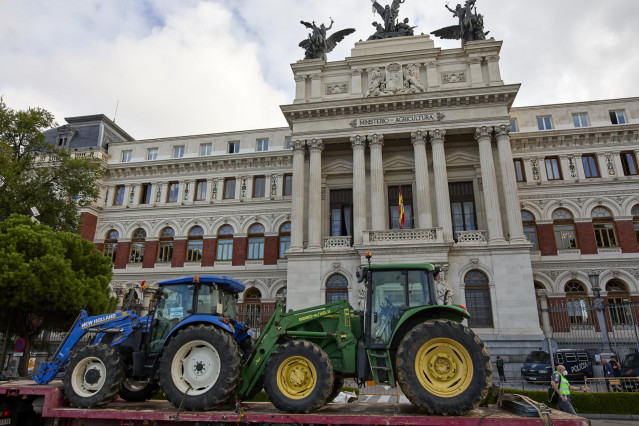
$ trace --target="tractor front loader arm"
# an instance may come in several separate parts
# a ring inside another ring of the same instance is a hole
[[[47,384],[56,377],[68,362],[69,355],[80,339],[88,333],[97,333],[96,340],[92,343],[99,343],[106,334],[117,334],[112,343],[113,345],[121,342],[127,338],[133,331],[141,326],[135,311],[126,311],[89,317],[85,309],[81,311],[73,325],[67,333],[55,352],[47,361],[42,363],[39,370],[32,379],[38,384]]]

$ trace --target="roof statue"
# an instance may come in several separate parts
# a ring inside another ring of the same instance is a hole
[[[476,0],[466,0],[464,8],[458,3],[454,11],[448,5],[444,5],[448,10],[453,13],[453,17],[458,17],[459,24],[442,28],[430,33],[438,37],[444,39],[460,39],[463,47],[468,41],[485,40],[486,36],[490,32],[484,32],[484,28],[483,15],[478,14],[475,6]]]
[[[345,36],[355,32],[355,29],[351,28],[341,30],[334,33],[329,37],[327,39],[327,31],[331,29],[334,21],[331,17],[331,25],[327,28],[323,23],[318,27],[314,21],[311,23],[303,21],[299,22],[313,31],[308,36],[308,38],[299,43],[299,46],[305,49],[305,59],[321,59],[326,60],[326,54],[332,51],[339,42],[343,40]]]
[[[382,19],[382,23],[374,22],[372,24],[376,29],[375,33],[368,38],[368,40],[373,40],[414,35],[413,29],[416,27],[408,25],[409,20],[406,18],[399,23],[398,18],[400,4],[404,3],[407,0],[393,0],[391,5],[382,6],[375,0],[371,0],[373,4],[373,11],[378,13]]]

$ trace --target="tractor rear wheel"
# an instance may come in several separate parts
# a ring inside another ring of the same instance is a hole
[[[451,414],[458,415],[467,410],[476,408],[485,397],[492,380],[492,368],[488,353],[480,339],[473,331],[459,323],[443,320],[434,320],[416,326],[402,340],[397,351],[396,366],[400,387],[408,399],[421,410],[436,414]]]
[[[342,378],[335,378],[332,391],[327,400],[327,402],[331,402],[340,394],[341,390],[344,386],[344,379]]]
[[[120,397],[125,400],[131,402],[143,402],[149,400],[159,392],[159,386],[157,383],[146,381],[138,381],[128,378],[123,381],[119,394]]]
[[[287,342],[279,347],[272,355],[266,365],[263,377],[265,390],[269,399],[274,406],[280,410],[292,413],[308,413],[316,410],[325,404],[333,389],[335,380],[331,361],[327,354],[317,345],[308,341],[300,340]]]
[[[168,401],[176,407],[181,407],[186,410],[195,411],[204,411],[217,407],[233,394],[238,384],[240,371],[240,356],[237,345],[230,334],[213,326],[195,325],[178,332],[176,336],[171,339],[164,351],[160,362],[159,377],[160,385]]]
[[[83,408],[91,408],[109,403],[119,391],[124,377],[124,369],[120,355],[113,347],[103,344],[90,345],[72,352],[62,380],[65,396],[71,405]]]

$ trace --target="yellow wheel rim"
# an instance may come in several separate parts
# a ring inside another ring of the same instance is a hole
[[[309,395],[313,390],[317,383],[317,376],[315,368],[309,360],[300,356],[294,356],[285,360],[279,367],[277,373],[277,384],[279,389],[287,398],[294,399],[302,399]]]
[[[415,368],[416,374],[421,384],[430,393],[442,397],[454,397],[464,392],[470,385],[473,375],[473,367],[471,358],[469,353],[464,347],[454,340],[446,338],[437,338],[428,341],[419,349],[415,361]]]

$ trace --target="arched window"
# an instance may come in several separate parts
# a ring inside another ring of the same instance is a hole
[[[264,226],[258,223],[253,225],[249,228],[248,237],[248,241],[247,260],[262,260],[264,257]]]
[[[160,236],[158,255],[158,262],[171,262],[173,253],[174,245],[174,239],[175,233],[173,229],[168,226],[161,231]]]
[[[193,226],[188,233],[187,242],[187,247],[186,262],[194,262],[201,261],[203,248],[203,238],[204,232],[202,227],[198,226]]]
[[[341,274],[334,274],[327,279],[326,286],[326,303],[334,302],[344,300],[348,300],[348,281],[346,277]]]
[[[244,317],[244,321],[249,327],[254,328],[259,328],[260,324],[261,300],[262,296],[260,290],[254,287],[252,287],[245,291],[244,296],[244,309],[245,313]]]
[[[282,259],[285,258],[285,252],[290,248],[291,238],[291,222],[287,222],[282,224],[279,230],[279,253],[278,258]]]
[[[521,214],[524,234],[528,240],[533,244],[533,250],[538,250],[538,246],[536,225],[534,216],[530,212],[523,210]]]
[[[468,320],[470,327],[493,327],[493,323],[492,308],[488,278],[483,272],[476,270],[471,270],[464,276],[466,306],[472,317]]]
[[[633,217],[634,229],[636,236],[636,238],[639,245],[639,203],[632,208],[631,213]]]
[[[556,243],[558,249],[567,249],[578,248],[578,243],[575,228],[573,215],[566,209],[560,208],[553,212],[552,219],[553,217],[553,225]]]
[[[145,244],[146,232],[143,228],[139,228],[135,230],[132,237],[130,255],[130,263],[142,263],[144,258]]]
[[[577,281],[570,281],[565,284],[564,290],[566,294],[566,303],[568,310],[569,320],[572,325],[591,325],[593,322],[587,294],[586,287],[581,283]]]
[[[114,263],[116,256],[119,235],[118,231],[111,229],[106,234],[104,244],[104,248],[103,253],[105,257],[109,257]]]
[[[233,228],[229,225],[225,225],[220,227],[217,234],[218,238],[217,243],[217,251],[216,260],[227,261],[232,260],[233,254],[233,238],[234,232]]]
[[[610,316],[613,325],[629,325],[633,324],[632,314],[630,302],[630,298],[628,288],[625,283],[617,279],[613,279],[607,283],[605,287],[607,292],[608,309]]]
[[[609,209],[601,206],[593,208],[591,215],[593,219],[593,225],[597,247],[602,248],[611,247],[615,247],[618,245],[616,233],[612,214]]]
[[[539,321],[541,325],[542,323],[542,313],[541,302],[541,298],[537,293],[538,290],[546,290],[545,286],[544,285],[540,283],[535,281],[534,284],[535,294],[538,313]]]

